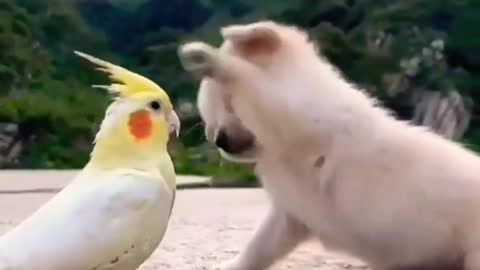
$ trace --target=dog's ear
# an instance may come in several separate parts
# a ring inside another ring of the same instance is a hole
[[[281,40],[275,28],[274,23],[266,21],[267,22],[262,22],[245,25],[234,25],[221,28],[221,34],[224,39],[230,41],[234,47],[247,57],[251,57],[260,54],[272,54],[280,46]]]

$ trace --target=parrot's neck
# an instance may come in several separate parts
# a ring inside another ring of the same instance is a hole
[[[167,151],[166,146],[154,145],[135,145],[127,143],[123,144],[112,143],[111,141],[97,141],[91,154],[91,157],[88,166],[104,170],[112,170],[120,168],[130,168],[145,171],[149,171],[156,170],[163,163],[166,158],[170,159]]]
[[[104,147],[100,144],[97,144],[92,152],[89,163],[85,167],[85,169],[90,170],[111,171],[119,169],[133,169],[143,171],[154,175],[159,174],[171,190],[175,189],[176,185],[174,165],[166,149],[155,151],[149,151],[149,153],[145,153],[141,151],[136,151],[128,150],[128,147],[118,148],[113,150],[108,147]]]

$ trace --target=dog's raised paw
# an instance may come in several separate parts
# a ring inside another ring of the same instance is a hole
[[[207,44],[202,42],[192,42],[183,45],[179,48],[178,55],[181,63],[184,69],[188,72],[200,77],[211,76],[213,71],[214,60],[216,52],[215,48],[214,48]]]

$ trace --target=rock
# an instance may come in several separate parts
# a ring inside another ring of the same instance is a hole
[[[407,91],[407,90],[409,86],[409,81],[407,77],[402,74],[396,73],[392,74],[388,74],[388,73],[383,75],[382,80],[383,78],[383,84],[385,87],[386,94],[390,97],[393,97],[403,92]]]
[[[6,123],[3,128],[3,132],[10,135],[16,135],[18,131],[18,124],[10,123]]]
[[[449,139],[456,140],[460,139],[468,128],[471,118],[472,105],[470,100],[464,98],[456,91],[451,91],[447,94],[430,91],[418,91],[415,96],[416,103],[416,107],[413,119],[414,124],[426,126],[441,135]]]
[[[23,144],[19,141],[18,141],[12,145],[9,150],[6,154],[6,160],[9,164],[10,163],[14,164],[18,162],[20,155],[23,149]]]
[[[444,41],[440,39],[437,39],[431,42],[432,49],[433,48],[437,50],[442,51],[443,51],[443,50],[445,46]]]
[[[15,136],[18,131],[18,127],[16,124],[8,123],[0,123],[0,154],[8,148],[9,148],[13,141]]]
[[[20,141],[15,141],[17,134],[19,129],[18,124],[12,123],[0,123],[0,168],[9,167],[15,165],[18,161],[22,151],[23,147],[23,143]]]

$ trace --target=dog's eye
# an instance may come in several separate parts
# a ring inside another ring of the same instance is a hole
[[[157,101],[151,101],[149,105],[152,110],[156,111],[160,110],[161,106],[159,102]]]

